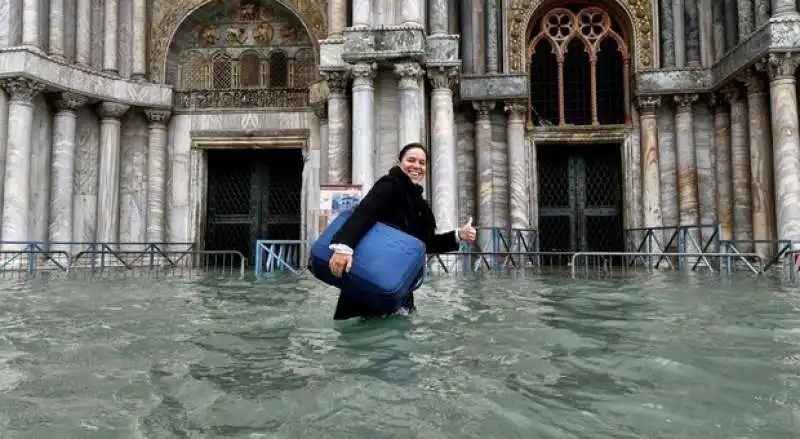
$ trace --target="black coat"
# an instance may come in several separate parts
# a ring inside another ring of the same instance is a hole
[[[425,244],[427,253],[444,253],[458,250],[459,246],[454,231],[436,235],[436,222],[429,204],[422,196],[422,187],[414,183],[399,167],[395,166],[375,183],[340,229],[332,238],[331,243],[344,244],[354,249],[376,222],[381,222],[394,227],[419,239]],[[346,319],[358,316],[373,316],[378,315],[364,304],[348,295],[346,291],[341,291],[333,319]],[[409,294],[405,307],[410,310],[414,310],[413,295]],[[358,258],[357,251],[353,257]]]

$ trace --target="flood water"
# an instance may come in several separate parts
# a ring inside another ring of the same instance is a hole
[[[774,281],[681,274],[646,274],[622,279],[590,280],[555,276],[495,279],[430,280],[417,295],[417,315],[367,321],[332,322],[336,292],[307,277],[258,282],[152,281],[141,279],[5,282],[0,289],[0,438],[371,438],[585,438],[768,439],[797,438],[800,431],[800,291]]]

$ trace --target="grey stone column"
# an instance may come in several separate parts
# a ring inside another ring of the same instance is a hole
[[[675,95],[676,109],[676,133],[678,176],[678,197],[680,224],[684,226],[696,226],[699,220],[698,205],[698,197],[696,159],[694,141],[693,103],[699,98],[696,94]]]
[[[507,121],[508,163],[508,172],[509,208],[510,224],[512,229],[530,229],[528,208],[530,203],[530,195],[527,178],[527,166],[525,146],[525,120],[527,113],[527,101],[516,102],[512,101],[505,105],[505,111],[509,113]]]
[[[671,0],[661,0],[660,5],[660,30],[661,40],[662,62],[662,67],[667,68],[675,67],[675,43],[674,30],[673,9]]]
[[[477,101],[472,104],[476,111],[475,134],[475,146],[477,213],[475,224],[481,227],[493,227],[495,222],[493,204],[493,183],[492,144],[490,112],[494,109],[496,103],[489,101]],[[484,230],[479,230],[477,242],[482,251],[491,251],[491,232]]]
[[[53,141],[52,150],[49,231],[50,250],[70,252],[71,246],[67,244],[56,244],[76,241],[73,238],[73,182],[75,170],[75,161],[77,114],[76,110],[87,104],[88,98],[72,93],[62,93],[54,103],[57,109],[53,122]]]
[[[716,156],[716,166],[717,210],[718,222],[722,227],[722,234],[721,239],[728,240],[733,239],[733,208],[734,202],[733,198],[731,152],[730,146],[731,136],[731,120],[729,107],[716,94],[712,96],[711,107],[714,112],[714,148]]]
[[[754,28],[753,5],[753,0],[738,0],[737,6],[738,20],[738,33],[739,41],[743,40],[752,32]]]
[[[119,17],[119,0],[105,0],[103,33],[103,71],[108,73],[117,74],[119,69],[118,63]]]
[[[796,6],[795,0],[773,0],[772,5],[772,11],[771,15],[774,17],[790,16],[794,16],[798,15],[797,4]]]
[[[430,35],[444,35],[448,34],[448,24],[449,20],[448,7],[448,0],[428,0],[429,15],[430,31]]]
[[[33,120],[34,109],[33,98],[44,90],[44,85],[35,81],[25,78],[7,78],[0,80],[0,84],[10,97],[8,112],[7,141],[6,151],[4,192],[2,218],[2,241],[25,241],[29,238],[28,229],[28,217],[30,202],[30,178]],[[4,245],[3,249],[10,250],[19,249],[25,246],[13,245]]]
[[[685,21],[685,9],[684,4],[685,0],[672,0],[673,18],[673,34],[675,38],[675,66],[681,68],[686,66],[686,32],[684,23]]]
[[[499,9],[497,0],[486,0],[486,50],[486,73],[497,73],[499,68],[498,45],[499,45],[498,24]]]
[[[320,184],[327,184],[328,172],[328,143],[329,139],[328,120],[328,114],[327,103],[323,102],[323,103],[312,107],[319,124],[320,154],[320,163],[318,180]]]
[[[326,77],[329,89],[328,106],[329,123],[328,128],[328,184],[348,184],[351,180],[350,153],[350,138],[349,131],[350,117],[346,89],[348,82],[348,74],[343,71],[331,71],[322,73]]]
[[[22,23],[22,44],[38,47],[41,47],[39,28],[41,9],[39,0],[23,0]],[[8,5],[9,1],[6,1],[6,5]]]
[[[147,71],[146,65],[147,49],[147,0],[133,0],[133,25],[132,32],[131,77],[134,79],[144,79]]]
[[[370,26],[372,13],[372,0],[351,0],[352,9],[352,27],[366,27]]]
[[[424,27],[423,18],[423,6],[421,0],[398,0],[400,4],[400,24],[407,26]]]
[[[769,75],[772,125],[772,139],[774,162],[778,239],[787,240],[800,240],[800,139],[798,135],[800,124],[798,120],[798,106],[795,75],[800,59],[797,55],[773,53],[769,56],[765,67]]]
[[[347,15],[347,0],[328,0],[327,4],[328,20],[329,21],[328,28],[328,38],[333,39],[337,39],[342,37],[342,30],[346,27]]]
[[[49,47],[48,53],[57,58],[63,59],[65,56],[65,39],[64,37],[65,33],[64,0],[50,0],[49,33]]]
[[[760,76],[752,70],[747,70],[741,78],[747,89],[746,98],[747,102],[751,180],[751,187],[753,236],[755,240],[775,240],[775,231],[773,176],[772,168],[773,164],[770,131],[769,106],[764,82]],[[765,260],[771,257],[774,251],[771,246],[761,245],[756,245],[755,251]]]
[[[422,97],[423,89],[422,79],[425,72],[419,63],[413,62],[403,62],[395,65],[394,70],[398,78],[398,96],[399,110],[398,114],[399,118],[398,123],[398,150],[408,143],[415,142],[419,142],[424,143],[422,137],[422,125],[424,109],[419,107],[423,101]]]
[[[719,60],[724,56],[726,49],[725,18],[724,0],[712,1],[713,36],[713,63]]]
[[[663,223],[661,208],[661,196],[659,158],[659,147],[656,111],[661,102],[661,97],[640,97],[638,101],[641,135],[640,145],[641,151],[641,168],[642,190],[641,197],[642,201],[643,223],[644,227],[652,228],[661,227]]]
[[[353,79],[352,92],[352,104],[354,117],[352,123],[352,184],[361,184],[363,193],[368,191],[374,182],[374,161],[375,141],[374,137],[375,127],[374,80],[376,73],[376,66],[368,63],[358,63],[352,67],[351,74]],[[402,127],[402,115],[400,121]]]
[[[725,51],[731,50],[738,43],[738,29],[737,0],[723,0],[724,7],[725,33]]]
[[[92,7],[91,0],[76,0],[75,45],[75,61],[80,65],[87,67],[91,65],[91,51]]]
[[[456,147],[455,120],[453,104],[453,90],[457,83],[458,71],[454,68],[441,68],[429,67],[428,76],[432,86],[431,99],[432,126],[431,165],[432,182],[433,210],[439,229],[443,231],[454,229],[459,226],[458,215],[458,168]]]
[[[750,167],[750,161],[747,105],[739,89],[735,85],[731,84],[722,89],[726,99],[730,104],[731,127],[730,131],[731,141],[731,169],[733,193],[733,234],[735,240],[744,241],[751,241],[753,237],[751,200]],[[740,251],[752,251],[752,244],[736,244]]]
[[[701,63],[700,36],[700,27],[698,12],[698,0],[684,0],[684,7],[686,30],[686,55],[688,67],[699,67]]]
[[[170,110],[145,110],[145,114],[149,122],[149,128],[147,166],[148,171],[147,180],[147,217],[146,238],[149,243],[164,243],[166,239],[166,215],[167,201],[166,192],[168,172],[168,154],[167,150],[168,142],[168,122],[171,116]]]
[[[462,59],[462,72],[467,73],[475,73],[474,52],[473,42],[474,38],[474,30],[472,20],[473,9],[472,4],[474,0],[462,0],[459,16],[460,26],[460,56]]]
[[[130,109],[127,105],[111,102],[104,102],[99,107],[99,113],[101,117],[100,136],[100,162],[98,170],[98,199],[97,242],[118,242],[119,232],[119,188],[120,166],[121,132],[121,123],[120,118]]]

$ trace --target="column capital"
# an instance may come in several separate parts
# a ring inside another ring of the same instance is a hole
[[[323,103],[315,105],[312,106],[312,110],[317,118],[320,120],[327,120],[328,118],[328,107],[326,103]]]
[[[657,108],[661,105],[662,101],[661,96],[638,96],[637,99],[637,107],[642,115],[654,115]]]
[[[757,69],[747,68],[735,78],[745,86],[748,95],[753,94],[766,93],[766,88],[764,82],[760,74],[755,70]]]
[[[146,109],[144,112],[146,117],[151,124],[166,124],[170,119],[172,115],[171,112],[172,111],[160,109]]]
[[[742,96],[741,90],[734,84],[729,84],[722,87],[719,91],[722,98],[729,103],[733,103],[740,100]]]
[[[722,90],[717,92],[713,92],[709,93],[708,100],[709,105],[713,113],[724,113],[729,111],[728,107],[726,104],[726,99]]]
[[[366,80],[371,81],[375,78],[377,71],[377,67],[376,63],[363,62],[359,62],[351,66],[350,71],[350,75],[354,81],[362,80]]]
[[[84,106],[88,103],[89,99],[82,95],[71,92],[63,92],[56,95],[53,102],[57,109],[63,111],[74,111]]]
[[[520,100],[510,100],[505,102],[504,109],[505,112],[509,113],[509,120],[514,119],[524,119],[528,108],[526,100],[518,99]]]
[[[694,103],[698,100],[699,96],[698,94],[681,94],[673,96],[677,106],[678,112],[684,112],[691,111]]]
[[[348,71],[344,70],[330,70],[326,71],[322,71],[320,74],[326,81],[328,85],[330,92],[335,93],[341,93],[347,88],[349,77]]]
[[[481,119],[488,120],[490,112],[494,109],[496,105],[494,101],[473,101],[472,105],[476,112],[477,119],[479,120]]]
[[[38,95],[45,90],[45,84],[42,83],[35,80],[23,77],[13,77],[0,79],[0,86],[9,94],[12,101],[25,102],[30,103]]]
[[[414,79],[418,80],[422,78],[425,72],[421,65],[416,62],[402,62],[394,65],[394,71],[397,76],[401,79]]]
[[[756,69],[767,73],[770,81],[787,78],[794,78],[796,70],[800,64],[800,55],[789,52],[783,53],[771,53],[766,57],[756,63]]]
[[[118,119],[122,117],[130,108],[129,106],[124,104],[113,102],[102,102],[98,107],[100,116],[104,118],[111,118]]]
[[[459,79],[459,71],[457,67],[438,66],[436,67],[428,67],[427,72],[428,77],[434,90],[439,89],[446,89],[453,91],[458,83]]]

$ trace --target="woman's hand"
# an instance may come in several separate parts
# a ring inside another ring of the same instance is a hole
[[[468,222],[458,229],[458,232],[460,240],[468,242],[473,242],[476,238],[476,230],[473,228],[472,223],[473,220],[472,217],[469,217]]]
[[[334,253],[329,262],[329,267],[333,275],[338,278],[342,277],[343,273],[350,271],[352,264],[353,256],[348,254],[338,253]]]

